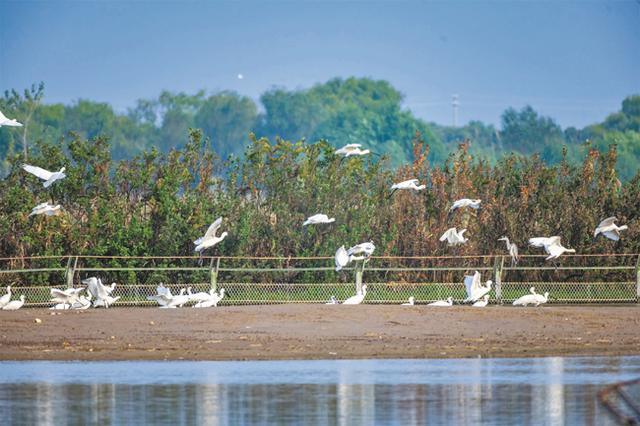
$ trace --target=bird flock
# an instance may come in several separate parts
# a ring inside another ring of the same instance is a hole
[[[104,286],[99,278],[92,277],[82,281],[86,286],[87,295],[80,295],[86,289],[51,289],[52,302],[56,303],[52,309],[84,309],[101,306],[107,308],[120,298],[111,296],[116,283],[109,286]],[[172,295],[170,289],[161,284],[157,288],[157,294],[147,298],[155,301],[163,308],[175,308],[193,303],[193,307],[206,307],[215,306],[224,296],[224,288],[217,292],[191,294],[191,288],[183,289],[176,295]],[[355,245],[347,249],[343,245],[335,252],[335,270],[340,271],[354,261],[362,261],[366,263],[375,250],[373,240]],[[474,302],[473,306],[482,307],[487,305],[492,283],[489,279],[484,285],[480,281],[480,274],[476,271],[474,275],[465,277],[464,282],[468,297],[463,302]],[[563,253],[575,253],[575,250],[562,246],[560,236],[529,238],[529,246],[542,249],[548,254],[546,261],[558,259]],[[199,254],[201,264],[203,251],[213,247],[225,239],[227,232],[218,233],[222,225],[223,218],[219,217],[209,227],[203,237],[192,242],[195,246],[194,251]],[[65,167],[53,172],[37,166],[23,164],[22,169],[42,180],[43,187],[48,188],[57,181],[65,178]],[[599,234],[617,242],[620,238],[620,232],[628,229],[627,225],[617,226],[617,217],[609,217],[600,223],[594,233],[594,240]],[[468,230],[451,227],[444,232],[438,240],[450,246],[458,246],[466,243],[470,240],[465,234]],[[480,209],[482,200],[478,199],[463,198],[453,202],[448,212],[448,218],[452,217],[455,212],[466,208],[476,210]],[[392,184],[390,196],[399,190],[420,192],[426,188],[425,184],[420,185],[418,179],[410,179]],[[349,144],[336,150],[335,154],[345,158],[370,154],[370,150],[362,148],[362,144]],[[44,202],[34,206],[28,217],[39,215],[52,216],[59,213],[62,206]],[[11,301],[11,288],[7,286],[7,293],[0,298],[0,309],[11,310],[19,309],[24,303],[24,294],[19,300]],[[548,294],[538,295],[533,287],[530,294],[525,295],[515,301],[526,301],[514,305],[542,304],[547,302]],[[320,225],[334,223],[336,219],[321,212],[307,218],[301,226]],[[519,261],[518,247],[505,236],[498,241],[504,241],[513,265]],[[341,304],[361,304],[366,296],[366,284],[356,294],[346,300]],[[18,122],[7,118],[0,111],[0,126],[23,126]],[[452,306],[454,301],[450,298],[431,303],[428,306]],[[412,295],[408,302],[402,305],[414,305],[415,299]],[[327,304],[339,304],[333,295]]]

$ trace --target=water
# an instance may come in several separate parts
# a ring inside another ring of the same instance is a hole
[[[626,357],[544,358],[530,359],[393,360],[193,362],[0,362],[0,417],[2,424],[79,424],[96,423],[131,424],[140,423],[163,424],[342,424],[346,425],[375,424],[610,424],[611,420],[596,399],[596,393],[604,384],[640,377],[640,356]]]

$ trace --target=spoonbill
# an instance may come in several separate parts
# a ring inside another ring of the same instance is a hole
[[[556,259],[566,252],[569,253],[575,253],[575,249],[567,249],[561,245],[561,236],[554,236],[552,237],[537,237],[529,239],[529,244],[534,247],[543,248],[549,256],[544,260],[551,260]]]
[[[620,231],[627,230],[628,226],[627,225],[617,226],[614,222],[618,220],[616,217],[610,217],[601,221],[594,233],[594,240],[600,233],[606,237],[614,241],[618,241],[620,238]]]
[[[361,156],[369,154],[370,150],[367,149],[363,150],[361,149],[362,145],[360,144],[348,144],[343,147],[335,151],[335,155],[342,155],[346,158],[350,156],[355,155]]]
[[[537,306],[547,303],[549,296],[549,292],[546,292],[542,295],[535,293],[525,295],[515,300],[512,304],[514,306],[527,306],[530,304]]]
[[[463,236],[463,233],[466,232],[466,229],[461,229],[459,232],[455,227],[451,227],[440,237],[439,241],[443,242],[447,241],[448,245],[453,246],[465,243],[469,240]]]
[[[316,224],[320,224],[331,223],[335,221],[335,218],[330,218],[325,214],[315,214],[315,215],[308,217],[306,221],[303,224],[303,226],[311,225]]]
[[[66,168],[62,167],[58,172],[51,172],[45,169],[39,167],[26,164],[22,164],[22,168],[29,173],[30,173],[43,180],[43,185],[46,189],[56,181],[64,178],[67,176],[64,172]]]
[[[194,308],[202,308],[213,307],[211,306],[217,307],[217,304],[224,298],[225,294],[225,289],[221,288],[219,292],[219,294],[215,293],[213,293],[211,297],[207,300],[199,302],[195,305],[194,304]]]
[[[327,305],[333,305],[338,304],[338,302],[335,296],[333,294],[330,298],[329,302],[325,303]]]
[[[410,296],[407,303],[402,303],[402,306],[413,306],[415,304],[415,300],[414,296]]]
[[[427,306],[442,307],[449,307],[453,305],[453,301],[452,297],[449,297],[445,300],[441,300],[437,301],[427,304]]]
[[[203,237],[199,238],[194,241],[195,246],[195,251],[202,255],[202,251],[206,249],[214,246],[223,240],[228,234],[226,231],[222,232],[220,236],[216,236],[217,232],[221,226],[223,218],[219,216],[210,226]]]
[[[341,270],[344,267],[350,262],[350,257],[347,252],[343,244],[336,252],[334,257],[336,268],[335,267],[336,272]]]
[[[52,302],[60,303],[71,306],[79,300],[80,294],[85,288],[74,288],[62,290],[55,288],[50,288],[50,294],[52,298]]]
[[[417,178],[408,180],[393,184],[391,187],[392,191],[390,196],[397,190],[411,190],[420,191],[425,189],[427,185],[418,185],[419,181]]]
[[[21,308],[24,304],[25,300],[25,296],[21,295],[19,300],[15,300],[11,301],[2,307],[2,310],[17,310]]]
[[[168,304],[161,307],[166,308],[174,308],[178,307],[182,308],[185,304],[189,302],[190,298],[189,294],[185,294],[185,290],[186,291],[190,292],[191,288],[192,287],[188,287],[188,289],[181,289],[179,294],[172,297]]]
[[[491,297],[487,294],[488,295],[483,296],[483,298],[475,302],[472,306],[475,307],[485,307],[488,305],[489,297]]]
[[[354,305],[361,304],[366,296],[366,292],[367,286],[363,284],[362,288],[362,292],[360,292],[353,296],[345,300],[342,304],[345,305]]]
[[[12,296],[11,287],[12,286],[8,286],[6,287],[7,293],[1,297],[0,298],[0,308],[1,308],[5,305],[10,302]]]
[[[32,210],[28,217],[36,215],[44,214],[48,216],[52,216],[57,214],[61,207],[61,205],[52,205],[47,202],[36,205]]]
[[[508,237],[504,236],[500,238],[499,237],[498,241],[505,241],[506,245],[506,247],[511,257],[511,262],[512,266],[515,266],[518,262],[519,259],[518,248],[515,244],[510,242]]]
[[[449,214],[451,214],[457,209],[465,208],[467,207],[471,208],[476,209],[476,210],[480,208],[481,200],[479,199],[472,199],[464,198],[458,200],[453,203],[449,210]]]
[[[481,281],[481,274],[477,271],[475,271],[474,275],[468,275],[464,277],[464,283],[467,295],[467,297],[463,302],[473,302],[477,301],[491,291],[492,281],[488,280],[484,285]]]
[[[0,127],[4,126],[11,127],[22,127],[23,125],[15,119],[8,119],[0,110]]]

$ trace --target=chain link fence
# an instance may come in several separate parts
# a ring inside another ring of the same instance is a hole
[[[539,293],[549,292],[553,299],[548,303],[637,303],[640,289],[640,255],[635,254],[613,255],[582,255],[564,256],[554,264],[545,261],[543,256],[523,256],[517,265],[510,265],[510,257],[497,255],[428,257],[373,257],[336,273],[331,257],[302,258],[261,258],[209,257],[202,259],[191,257],[112,257],[76,256],[17,258],[0,259],[0,296],[6,292],[5,287],[11,285],[14,300],[24,293],[26,300],[25,306],[52,307],[50,288],[84,287],[80,281],[92,276],[98,277],[106,284],[117,283],[112,296],[120,297],[114,306],[157,306],[156,302],[147,300],[147,296],[155,295],[157,286],[162,282],[173,294],[205,292],[225,288],[225,297],[219,305],[273,304],[280,303],[326,303],[333,296],[339,301],[346,300],[366,283],[367,291],[364,304],[403,304],[413,295],[416,305],[452,297],[455,302],[462,302],[466,297],[463,278],[477,270],[482,274],[482,281],[493,280],[490,303],[507,305],[533,288]]]

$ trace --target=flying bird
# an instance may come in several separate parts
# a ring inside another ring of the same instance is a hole
[[[22,168],[29,173],[30,173],[43,180],[43,185],[46,189],[56,181],[64,178],[67,176],[64,172],[66,168],[62,167],[58,172],[51,172],[45,169],[39,167],[26,164],[22,164]]]
[[[360,260],[364,258],[364,257],[368,257],[372,255],[375,249],[375,245],[374,245],[372,240],[368,242],[362,243],[354,246],[347,250],[347,254],[350,256],[350,260]],[[363,255],[359,257],[355,257],[358,255]]]
[[[57,215],[60,209],[61,209],[61,205],[52,205],[47,202],[36,205],[32,210],[28,217],[36,215],[45,214],[46,216],[50,216]]]
[[[463,302],[476,302],[484,296],[491,291],[491,287],[493,282],[489,279],[484,285],[481,281],[481,274],[477,271],[475,271],[474,275],[469,275],[464,277],[464,283],[466,291],[467,297]]]
[[[449,229],[440,237],[439,241],[443,242],[447,241],[448,245],[453,246],[465,243],[469,240],[466,238],[462,234],[466,232],[466,229],[462,229],[459,231],[454,227]]]
[[[512,266],[515,266],[518,262],[519,259],[518,248],[515,244],[510,242],[508,237],[504,236],[500,238],[499,237],[498,241],[505,241],[507,249],[511,257],[511,262]]]
[[[543,248],[549,256],[544,260],[551,260],[556,259],[566,252],[569,253],[575,253],[575,249],[567,249],[561,245],[561,236],[554,236],[552,237],[537,237],[529,239],[529,244],[534,247]]]
[[[336,268],[336,272],[339,271],[346,266],[347,266],[350,261],[350,257],[347,252],[343,244],[336,252],[334,257],[335,261]]]
[[[311,225],[316,224],[320,224],[331,223],[335,221],[335,218],[330,218],[325,214],[315,214],[315,215],[308,217],[306,221],[303,224],[303,226]]]
[[[618,221],[616,217],[610,217],[600,222],[594,233],[594,240],[600,233],[606,237],[614,241],[618,241],[620,238],[620,231],[629,229],[627,225],[618,226],[613,222]]]
[[[451,206],[449,210],[451,214],[455,209],[470,207],[468,208],[478,209],[480,208],[481,200],[479,199],[472,199],[464,198],[454,202],[452,206]]]
[[[0,110],[0,127],[4,126],[11,127],[22,127],[23,125],[15,119],[8,119]]]
[[[335,155],[342,155],[346,158],[355,155],[361,156],[369,154],[370,150],[367,149],[363,150],[361,148],[362,144],[348,144],[343,147],[335,151]]]
[[[412,179],[397,183],[396,183],[391,186],[392,191],[390,196],[394,194],[398,190],[411,190],[420,191],[425,189],[427,185],[418,185],[419,181],[418,179]]]
[[[214,246],[223,240],[228,234],[226,231],[221,233],[220,236],[215,235],[221,226],[223,218],[219,216],[210,226],[203,237],[199,238],[193,242],[196,246],[194,250],[202,255],[202,251],[206,249]]]

